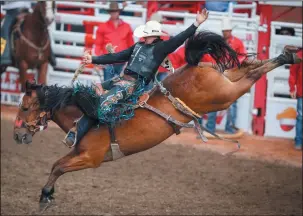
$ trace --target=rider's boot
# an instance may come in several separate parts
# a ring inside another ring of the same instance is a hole
[[[12,64],[11,50],[10,33],[12,25],[15,21],[18,14],[19,14],[19,10],[17,9],[10,9],[12,10],[7,10],[4,20],[3,26],[1,28],[1,66],[7,65],[8,66]]]
[[[65,144],[69,147],[72,147],[78,143],[84,136],[93,125],[94,125],[95,121],[95,120],[92,119],[85,115],[83,115],[80,119],[74,122],[75,124],[75,125],[67,134],[63,142]]]
[[[56,57],[52,49],[52,47],[51,45],[50,50],[49,62],[54,68],[56,66],[57,62],[56,61]]]

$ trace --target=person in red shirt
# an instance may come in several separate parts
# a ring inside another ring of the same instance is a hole
[[[290,73],[289,80],[290,94],[291,98],[295,99],[296,97],[297,101],[297,108],[296,127],[295,144],[295,148],[299,150],[302,149],[302,72],[303,68],[302,66],[302,62],[299,64],[294,64],[290,66]],[[302,48],[298,53],[297,55],[301,58],[302,58]]]
[[[111,2],[109,6],[108,12],[110,15],[110,19],[106,22],[101,24],[98,28],[96,35],[95,50],[94,48],[95,55],[104,55],[108,53],[106,49],[106,44],[111,43],[115,48],[116,46],[115,52],[119,52],[128,48],[134,45],[133,33],[130,25],[119,18],[120,12],[123,10],[119,6],[117,2]],[[111,78],[116,74],[120,74],[125,64],[114,64],[112,65],[108,65],[104,67],[104,80],[107,80]]]
[[[232,34],[232,27],[231,22],[229,18],[224,18],[223,21],[222,30],[223,36],[226,41],[233,49],[239,53],[243,54],[247,54],[247,52],[243,42],[238,38],[233,35]],[[241,64],[245,59],[247,55],[242,55],[244,56],[239,56],[239,60]]]

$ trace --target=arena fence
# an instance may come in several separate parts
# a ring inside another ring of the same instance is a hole
[[[110,16],[101,10],[108,8],[109,4],[104,4],[100,2],[94,3],[73,2],[59,1],[56,4],[86,8],[90,8],[94,10],[94,15],[72,14],[57,12],[55,22],[49,27],[53,49],[57,57],[57,65],[54,69],[49,65],[47,84],[69,85],[73,75],[73,73],[80,64],[80,59],[83,53],[86,48],[92,48],[95,37],[97,26],[102,22],[107,21]],[[233,34],[241,39],[244,43],[248,52],[256,53],[258,45],[258,32],[265,30],[260,24],[260,17],[256,15],[256,3],[251,4],[231,5],[228,12],[210,12],[209,19],[199,27],[199,30],[209,30],[221,34],[221,22],[222,18],[228,16],[231,18],[233,27]],[[9,67],[6,73],[2,74],[1,81],[1,104],[17,105],[19,101],[20,84],[18,82],[18,71],[14,68]],[[236,126],[247,132],[251,132],[252,113],[253,107],[254,91],[254,87],[238,100],[238,116]],[[196,14],[192,13],[165,11],[158,11],[162,16],[166,18],[172,17],[181,19],[181,22],[174,24],[163,24],[163,30],[174,36],[185,29],[194,22]],[[134,5],[130,4],[125,7],[124,11],[129,12],[134,12],[140,16],[120,16],[124,21],[130,24],[133,29],[146,22],[146,18],[147,10],[140,5]],[[101,70],[101,77],[98,76],[95,68],[86,68],[85,73],[80,75],[78,79],[80,83],[89,84],[103,80],[103,71]],[[281,41],[299,40],[294,37],[285,39],[281,39],[279,35],[272,35],[271,53],[276,54],[278,48],[282,46]],[[224,129],[226,118],[226,111],[218,112],[217,129]],[[234,11],[240,9],[249,9],[251,13],[235,13]],[[296,26],[297,37],[302,36],[302,29],[298,28],[296,24],[287,24]],[[273,88],[286,93],[285,87],[281,89],[276,81]],[[284,87],[287,75],[285,72],[277,73],[284,77]],[[272,76],[276,78],[270,78],[273,73],[269,73],[268,79],[275,80],[278,76]],[[279,26],[279,23],[273,23],[272,26]],[[83,28],[83,31],[79,31],[78,28]],[[134,38],[135,42],[139,39]],[[70,28],[71,25],[76,28]],[[35,73],[31,73],[33,77]]]

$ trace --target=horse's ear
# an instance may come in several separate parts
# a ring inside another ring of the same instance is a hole
[[[27,95],[30,96],[32,91],[32,90],[36,90],[38,88],[42,86],[43,85],[40,85],[36,84],[36,80],[34,79],[32,80],[27,80],[25,86],[25,90]]]
[[[32,88],[32,83],[27,80],[25,85],[25,89],[26,95],[30,96],[31,94],[32,89],[31,86]]]

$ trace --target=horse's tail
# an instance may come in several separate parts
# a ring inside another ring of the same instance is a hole
[[[240,67],[240,63],[238,59],[238,55],[246,55],[244,54],[238,53],[229,46],[225,41],[223,37],[215,33],[207,31],[201,31],[190,37],[186,43],[185,56],[186,60],[189,65],[198,65],[201,59],[205,54],[209,54],[215,61],[220,70],[223,71],[227,68],[233,67],[237,66]]]

